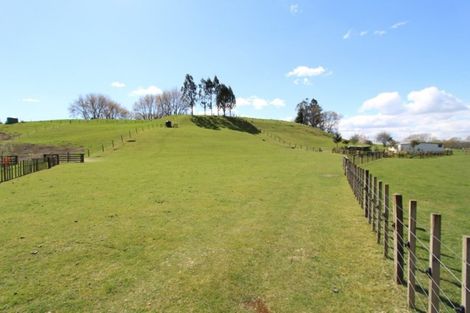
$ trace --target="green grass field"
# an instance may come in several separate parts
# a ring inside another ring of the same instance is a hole
[[[281,144],[274,138],[278,138],[292,145],[314,148],[321,148],[328,151],[335,146],[332,140],[332,136],[323,132],[318,129],[285,121],[256,119],[248,119],[256,126],[274,137],[269,139],[276,144]]]
[[[138,134],[135,142],[130,142],[86,160],[85,164],[67,164],[0,184],[0,311],[11,312],[336,312],[406,312],[404,289],[393,284],[390,262],[385,262],[342,173],[340,155],[309,152],[275,144],[247,123],[233,120],[211,120],[192,123],[189,117],[179,117],[179,128],[148,128]],[[100,125],[88,123],[81,135],[66,140],[78,145],[99,143],[101,137],[114,136],[112,131],[98,134]],[[292,124],[278,133],[293,140],[305,131],[303,127]],[[41,142],[46,133],[30,136],[30,141]],[[254,125],[268,129],[269,121],[254,121]]]
[[[7,150],[9,144],[16,144],[29,143],[43,145],[51,145],[73,147],[81,147],[84,152],[90,151],[91,154],[101,154],[103,144],[107,148],[112,147],[112,140],[116,145],[121,142],[121,136],[127,140],[129,136],[134,137],[144,130],[153,127],[161,127],[163,120],[148,121],[136,120],[61,120],[59,121],[29,122],[10,125],[0,125],[0,132],[6,133],[12,135],[11,139],[6,141],[0,146],[0,150]]]
[[[383,159],[369,163],[364,166],[380,179],[389,184],[392,193],[399,193],[404,196],[405,216],[408,216],[408,201],[413,199],[418,201],[418,235],[423,244],[429,245],[430,213],[441,213],[442,219],[442,260],[455,276],[461,280],[461,252],[462,236],[470,234],[470,221],[469,217],[470,209],[470,155],[457,153],[452,156],[439,157],[424,159]],[[456,305],[460,302],[460,287],[457,280],[445,270],[441,270],[443,289],[449,299],[442,297],[444,302],[450,300]],[[419,264],[421,269],[428,267],[428,251],[418,248]],[[423,273],[418,277],[423,283],[427,283],[426,277]],[[446,307],[451,308],[452,304]]]

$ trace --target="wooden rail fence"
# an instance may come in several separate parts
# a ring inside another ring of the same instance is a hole
[[[8,181],[17,178],[43,170],[51,168],[61,163],[70,162],[84,162],[84,154],[76,154],[68,153],[66,154],[50,154],[44,155],[42,159],[38,159],[24,160],[20,161],[15,164],[2,164],[0,167],[0,183]]]
[[[462,252],[461,256],[443,244],[441,237],[441,215],[436,213],[430,215],[430,224],[429,245],[417,236],[417,201],[411,200],[408,207],[408,217],[406,222],[404,215],[403,199],[401,194],[393,194],[393,206],[390,207],[389,185],[379,180],[368,171],[360,167],[347,157],[343,157],[343,164],[344,173],[356,199],[359,203],[364,215],[376,236],[378,243],[383,245],[383,253],[386,258],[393,258],[394,279],[395,283],[407,286],[407,302],[409,308],[418,310],[417,301],[420,305],[419,311],[430,313],[447,312],[470,313],[470,236],[464,236],[462,242]],[[461,279],[454,272],[460,272],[444,262],[441,251],[441,247],[446,247],[450,253],[458,257],[461,261]],[[444,281],[441,277],[441,273],[446,275],[445,281],[461,287],[461,302],[450,300],[456,296],[449,296],[450,290],[445,288],[440,283]],[[429,255],[428,264],[423,266],[417,253],[417,247]],[[423,283],[422,275],[426,274],[427,284]]]
[[[0,165],[14,165],[18,163],[18,156],[14,155],[9,155],[5,156],[3,154],[0,158]]]

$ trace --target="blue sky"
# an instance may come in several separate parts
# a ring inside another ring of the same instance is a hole
[[[0,118],[3,122],[7,116],[16,116],[25,121],[49,119],[69,118],[67,107],[80,95],[93,92],[105,94],[131,109],[139,94],[180,87],[187,72],[197,79],[217,74],[223,82],[231,85],[237,97],[237,115],[291,120],[295,115],[295,105],[305,98],[316,98],[324,109],[336,111],[344,115],[339,130],[346,136],[359,132],[372,138],[380,130],[390,131],[395,138],[402,138],[411,133],[430,133],[437,137],[470,137],[470,1],[414,1],[404,0],[382,1],[289,1],[283,0],[261,1],[183,1],[106,0],[98,1],[0,1]]]

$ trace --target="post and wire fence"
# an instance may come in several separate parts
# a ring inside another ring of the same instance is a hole
[[[371,174],[369,170],[360,167],[347,157],[343,157],[343,164],[344,173],[356,199],[359,203],[365,217],[377,239],[377,243],[382,245],[384,257],[393,260],[394,282],[407,287],[407,304],[410,309],[430,313],[447,312],[470,313],[470,236],[463,236],[462,243],[462,254],[458,253],[443,243],[442,236],[442,214],[434,213],[430,214],[429,229],[429,243],[421,236],[417,234],[417,230],[426,231],[418,222],[417,218],[418,206],[417,200],[410,200],[408,204],[408,215],[405,219],[405,209],[402,194],[396,194],[390,195],[390,186]],[[460,261],[461,269],[455,267],[455,262],[445,262],[445,257]]]
[[[327,148],[323,147],[317,147],[309,145],[295,143],[285,139],[277,135],[263,129],[259,129],[261,133],[268,137],[275,142],[276,142],[281,145],[289,147],[292,149],[297,149],[314,152],[323,152],[327,150]]]

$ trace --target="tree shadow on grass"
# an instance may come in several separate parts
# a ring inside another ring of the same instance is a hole
[[[211,116],[192,116],[191,120],[196,126],[208,129],[216,130],[220,130],[223,128],[225,128],[236,131],[245,132],[252,134],[259,134],[261,131],[249,122],[243,119],[235,117]]]

